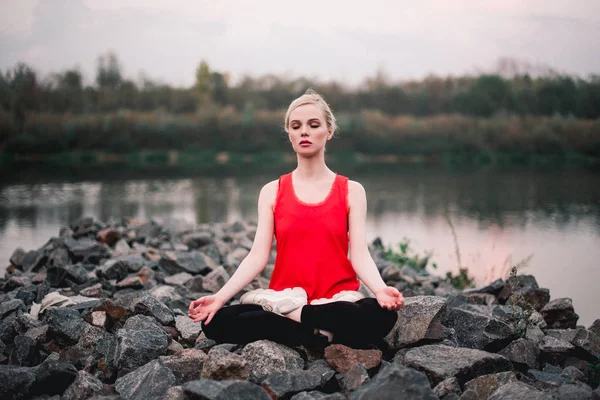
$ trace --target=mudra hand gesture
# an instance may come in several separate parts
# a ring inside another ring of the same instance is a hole
[[[217,311],[223,306],[225,302],[221,298],[216,295],[208,295],[210,296],[205,296],[191,302],[189,306],[189,312],[188,316],[195,322],[198,322],[206,320],[205,324],[209,324],[212,319]]]
[[[385,288],[381,289],[374,293],[379,304],[383,308],[390,310],[396,311],[404,306],[404,298],[402,294],[394,287],[390,286],[386,286]]]

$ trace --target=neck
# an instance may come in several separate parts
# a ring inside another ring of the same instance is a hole
[[[329,169],[325,163],[324,156],[324,151],[314,156],[309,158],[297,155],[298,164],[294,174],[297,178],[308,180],[315,180],[326,179],[335,173]]]

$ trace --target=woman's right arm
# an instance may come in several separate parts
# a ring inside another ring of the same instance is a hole
[[[268,261],[271,249],[273,237],[274,227],[273,205],[275,202],[278,186],[278,181],[276,180],[265,185],[260,192],[258,202],[258,220],[256,232],[252,247],[249,253],[240,264],[232,276],[220,290],[215,295],[203,297],[191,302],[189,309],[191,317],[197,322],[205,319],[208,324],[218,309],[251,282],[265,267]]]
[[[275,200],[278,181],[272,181],[267,184],[261,189],[258,202],[258,222],[255,236],[252,247],[248,255],[244,259],[227,283],[219,291],[216,295],[226,302],[251,282],[265,267],[268,261],[272,245],[274,226],[274,219],[272,206]]]

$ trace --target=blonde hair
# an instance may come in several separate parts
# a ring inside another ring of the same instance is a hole
[[[285,116],[284,127],[285,131],[288,132],[289,122],[291,112],[302,105],[313,104],[321,109],[325,117],[326,126],[331,130],[333,136],[337,129],[336,119],[332,112],[330,107],[321,95],[312,89],[308,89],[303,95],[293,101],[290,105]]]

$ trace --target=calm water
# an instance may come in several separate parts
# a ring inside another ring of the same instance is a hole
[[[332,168],[336,171],[362,183],[367,190],[368,204],[367,239],[372,240],[379,235],[388,246],[395,244],[407,237],[417,252],[434,251],[432,261],[438,264],[437,274],[456,270],[458,265],[452,231],[445,215],[449,215],[456,232],[462,264],[469,267],[479,286],[505,274],[509,265],[532,255],[531,262],[522,272],[535,275],[540,285],[549,288],[552,298],[571,297],[580,316],[579,323],[587,326],[600,315],[597,290],[600,277],[600,173],[592,171],[474,170],[461,171],[423,167]],[[199,223],[255,218],[258,193],[263,184],[290,170],[278,168],[260,172],[232,171],[215,176],[207,171],[156,170],[134,171],[104,168],[100,170],[81,169],[56,171],[45,167],[29,167],[1,171],[0,192],[0,273],[4,270],[14,249],[19,246],[27,250],[39,248],[63,226],[84,216],[91,216],[101,220],[131,216],[141,219],[176,217]]]

